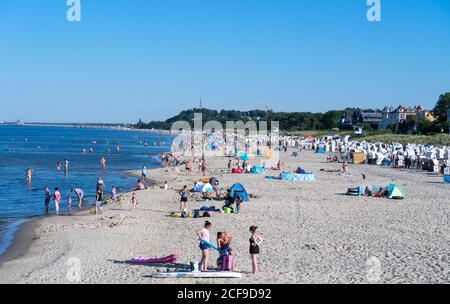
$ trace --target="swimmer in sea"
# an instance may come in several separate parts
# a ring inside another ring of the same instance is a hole
[[[31,168],[28,168],[26,171],[26,181],[27,183],[31,183],[33,171]]]

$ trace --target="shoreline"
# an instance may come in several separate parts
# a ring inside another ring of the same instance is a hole
[[[73,211],[71,215],[63,214],[58,215],[54,214],[47,216],[43,215],[37,216],[27,219],[25,219],[23,223],[19,224],[19,228],[12,234],[12,238],[10,244],[2,254],[0,254],[0,270],[4,264],[15,260],[25,255],[30,247],[32,246],[36,236],[35,230],[41,222],[51,218],[67,218],[79,216],[85,216],[90,214],[95,204],[86,206],[80,210]],[[123,171],[119,171],[115,174],[122,174],[131,177],[140,178],[140,170],[125,170]],[[129,195],[134,191],[128,190],[126,191],[117,193],[118,198]],[[111,205],[111,200],[110,196],[107,196],[104,204],[104,208]],[[149,184],[156,186],[159,180],[148,178]],[[161,167],[155,167],[146,171],[150,173],[158,171]]]
[[[18,230],[13,234],[11,244],[9,245],[4,253],[0,255],[0,270],[4,264],[10,262],[19,258],[25,255],[28,251],[28,249],[32,246],[35,236],[36,238],[35,229],[42,218],[34,218],[36,219],[31,219],[21,224]]]

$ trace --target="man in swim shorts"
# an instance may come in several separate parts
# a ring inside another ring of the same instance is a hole
[[[48,215],[49,213],[49,206],[51,199],[52,195],[50,191],[48,186],[45,186],[44,191],[45,189],[45,214]]]

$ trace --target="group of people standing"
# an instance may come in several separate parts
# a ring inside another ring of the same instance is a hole
[[[50,212],[50,203],[53,199],[55,206],[55,210],[57,215],[61,214],[60,213],[60,209],[62,200],[62,196],[60,191],[57,186],[52,194],[48,186],[44,186],[45,200],[45,215],[48,215]],[[71,193],[73,193],[76,195],[78,203],[78,208],[81,209],[83,204],[84,196],[84,191],[78,188],[73,188],[75,189],[71,189]],[[70,216],[72,207],[72,196],[68,194],[67,199],[67,211]]]
[[[220,270],[226,269],[231,271],[233,267],[233,251],[231,245],[232,237],[230,233],[226,232],[218,232],[216,241],[217,245],[216,249],[219,251],[219,257],[217,260],[217,268]],[[208,261],[210,253],[210,249],[214,248],[210,241],[210,232],[212,228],[212,222],[206,221],[203,228],[197,231],[197,234],[200,240],[199,247],[202,253],[202,257],[199,264],[200,271],[204,272],[208,272]],[[263,241],[262,237],[257,232],[258,227],[252,226],[248,229],[251,235],[249,241],[249,250],[252,266],[252,273],[257,275],[258,268],[257,257],[260,253],[260,246]],[[225,268],[224,266],[225,260],[228,264]]]

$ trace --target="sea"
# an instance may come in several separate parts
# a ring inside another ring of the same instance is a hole
[[[144,165],[149,169],[160,167],[159,155],[169,150],[171,145],[172,136],[160,133],[131,130],[30,126],[0,125],[0,254],[3,254],[12,243],[14,235],[23,223],[45,215],[44,201],[44,187],[48,186],[52,192],[57,186],[62,194],[61,213],[67,213],[67,197],[72,196],[73,203],[72,212],[77,211],[77,198],[70,190],[77,187],[84,191],[86,199],[84,207],[88,207],[94,203],[97,177],[102,177],[106,185],[105,189],[108,194],[113,184],[119,192],[126,192],[136,185],[136,179],[126,175],[123,171],[132,170],[140,170]],[[32,180],[29,184],[26,180],[26,171],[29,167],[33,170]],[[101,157],[106,158],[106,168],[102,169],[100,162]],[[68,160],[68,171],[64,170],[64,160]],[[55,213],[53,201],[50,205],[51,214]],[[61,163],[61,170],[57,170],[57,162]]]

